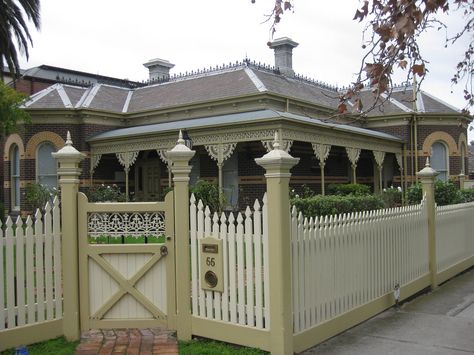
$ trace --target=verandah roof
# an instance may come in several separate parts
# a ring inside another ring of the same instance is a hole
[[[88,139],[88,142],[93,144],[96,142],[125,139],[133,137],[138,138],[141,136],[147,136],[172,132],[182,129],[198,129],[213,128],[231,125],[232,126],[237,126],[253,123],[263,122],[278,119],[285,120],[291,122],[308,124],[314,127],[319,127],[347,133],[382,139],[394,142],[402,142],[401,139],[386,133],[343,124],[337,124],[290,113],[267,109],[265,110],[255,111],[198,118],[146,125],[117,129],[98,134]]]

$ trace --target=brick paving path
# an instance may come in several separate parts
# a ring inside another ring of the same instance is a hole
[[[174,355],[178,354],[178,347],[174,331],[172,331],[162,328],[153,328],[149,329],[124,329],[102,330],[91,330],[82,334],[81,338],[81,342],[76,349],[76,355],[116,355],[120,354],[133,355]]]

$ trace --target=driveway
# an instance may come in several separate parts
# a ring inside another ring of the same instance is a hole
[[[445,355],[450,354],[457,355],[474,354],[474,267],[470,270],[448,281],[434,291],[422,295],[404,304],[397,310],[392,308],[349,330],[313,348],[302,353],[306,355],[313,354],[408,354]]]

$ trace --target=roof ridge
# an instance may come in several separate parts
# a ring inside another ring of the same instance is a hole
[[[73,108],[73,106],[69,97],[66,91],[65,90],[63,85],[59,85],[56,89],[66,109],[67,108]]]
[[[247,68],[244,69],[245,72],[248,76],[259,92],[263,92],[268,91],[264,84],[251,69],[247,67]]]
[[[50,86],[45,89],[38,92],[31,96],[22,106],[24,107],[28,107],[47,95],[51,92],[57,90],[58,87],[62,85],[62,84],[57,83],[55,84]]]
[[[272,73],[277,75],[281,75],[279,68],[249,59],[245,57],[242,61],[230,62],[228,64],[216,65],[215,67],[211,66],[209,68],[197,69],[196,71],[192,70],[162,78],[151,80],[143,81],[142,84],[147,87],[173,82],[177,82],[192,79],[210,76],[246,68],[255,69]],[[293,79],[334,91],[338,90],[337,86],[307,77],[296,73],[294,76],[284,76],[287,78]]]

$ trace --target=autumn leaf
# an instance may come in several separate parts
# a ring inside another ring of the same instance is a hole
[[[407,65],[408,64],[406,60],[402,60],[398,62],[399,67],[402,69],[406,69]]]
[[[425,68],[424,64],[415,64],[412,66],[412,70],[413,74],[418,74],[420,77],[425,75]]]
[[[362,100],[359,98],[358,97],[355,101],[355,103],[354,107],[357,112],[362,112],[363,107]]]
[[[346,112],[347,112],[347,107],[345,103],[341,102],[338,106],[338,111],[337,109],[338,114],[342,114]]]
[[[368,8],[369,2],[367,1],[365,1],[364,4],[360,10],[357,10],[354,16],[353,20],[359,19],[359,23],[361,21],[367,16],[368,12]]]

